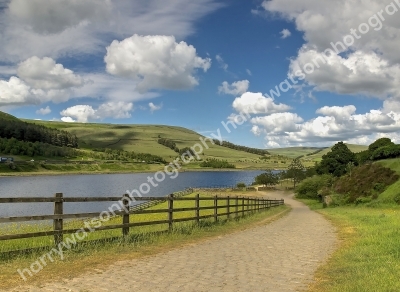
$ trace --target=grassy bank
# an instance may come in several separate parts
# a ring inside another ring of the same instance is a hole
[[[399,278],[400,272],[400,207],[395,205],[370,208],[363,206],[347,206],[322,209],[322,205],[313,200],[300,200],[307,204],[313,209],[321,213],[337,227],[340,242],[340,246],[327,263],[316,272],[316,283],[310,287],[310,291],[349,291],[353,292],[400,291],[400,282]]]
[[[45,269],[28,280],[28,284],[35,284],[52,279],[56,280],[76,276],[86,271],[98,268],[102,269],[106,266],[120,260],[127,260],[141,257],[198,242],[210,238],[256,226],[278,218],[290,210],[287,206],[282,206],[241,218],[228,220],[221,218],[217,224],[211,220],[203,220],[199,226],[191,222],[175,224],[173,232],[166,232],[167,226],[162,225],[132,228],[128,238],[121,239],[121,230],[102,231],[90,234],[86,243],[76,245],[71,251],[66,252],[64,261],[58,260],[48,265]],[[28,267],[41,256],[50,250],[46,248],[42,250],[22,255],[4,256],[0,260],[1,269],[0,278],[0,287],[4,288],[24,284],[16,270]],[[18,240],[7,242],[2,242],[2,250],[20,248],[37,247],[51,244],[51,237],[26,240]],[[166,219],[166,214],[148,214],[144,215],[132,215],[131,220],[135,222]],[[26,226],[21,228],[10,227],[7,233],[18,233],[46,228],[52,228],[48,226]],[[193,201],[179,201],[177,207],[192,207]],[[176,218],[193,217],[193,212],[176,213]],[[76,221],[68,223],[70,228],[77,227],[82,227],[82,222]],[[121,218],[117,216],[106,224],[121,224]],[[166,204],[161,204],[151,208],[165,208]],[[200,215],[207,215],[208,210],[204,210]],[[213,203],[204,201],[201,206]],[[106,236],[107,240],[95,240]]]
[[[76,163],[44,164],[37,162],[32,163],[16,164],[16,170],[11,169],[5,164],[0,164],[0,176],[18,176],[41,175],[53,175],[76,174],[96,174],[119,173],[134,173],[155,172],[164,168],[164,166],[157,164],[133,163],[105,163],[83,164]]]

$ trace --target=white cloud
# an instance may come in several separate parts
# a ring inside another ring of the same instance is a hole
[[[280,33],[281,34],[281,38],[284,39],[285,39],[291,36],[291,32],[287,29],[283,29]]]
[[[56,90],[67,89],[73,87],[79,87],[83,85],[84,81],[82,77],[75,75],[73,71],[68,69],[64,68],[62,64],[57,64],[53,59],[46,57],[41,59],[35,56],[20,63],[17,70],[18,76],[34,89],[50,90],[54,89]]]
[[[100,105],[98,109],[96,111],[96,116],[101,119],[103,118],[110,117],[117,119],[130,118],[131,116],[130,112],[133,110],[133,104],[131,103],[120,102],[122,101],[118,102],[108,102]]]
[[[305,82],[319,90],[329,91],[341,94],[360,94],[380,98],[395,97],[400,98],[399,90],[400,76],[398,47],[400,46],[400,29],[400,4],[391,0],[373,0],[335,1],[301,0],[296,1],[286,0],[265,0],[261,6],[269,13],[277,14],[288,20],[295,22],[297,30],[304,32],[305,45],[301,48],[297,57],[291,61],[291,73],[296,64],[301,66],[313,60],[327,49],[332,47],[330,43],[347,42],[346,48],[336,45],[344,54],[330,58],[329,65],[325,65],[306,77]],[[370,30],[364,34],[360,32],[360,28]],[[390,7],[386,6],[392,3],[397,3]],[[376,13],[380,12],[380,16]]]
[[[154,111],[158,111],[158,110],[162,109],[163,105],[162,104],[158,105],[153,104],[155,103],[150,102],[148,105],[152,114]]]
[[[17,105],[38,104],[52,101],[56,103],[67,101],[74,96],[74,90],[80,87],[84,84],[83,78],[77,75],[72,71],[63,67],[63,65],[56,63],[52,58],[46,58],[40,59],[36,57],[32,57],[19,64],[17,71],[18,77],[12,76],[9,81],[0,80],[0,104],[5,105]]]
[[[77,122],[75,120],[70,117],[63,117],[62,116],[61,121],[69,123]],[[58,121],[58,119],[53,119],[53,121]]]
[[[59,113],[63,116],[60,120],[68,122],[75,121],[85,123],[91,120],[97,120],[106,118],[110,118],[120,119],[127,118],[131,117],[131,112],[133,109],[133,103],[117,102],[109,102],[100,105],[96,110],[92,106],[86,105],[77,105],[67,108]]]
[[[107,67],[107,72],[114,75],[124,77],[128,77],[138,82],[137,88],[140,92],[144,92],[150,89],[186,89],[198,85],[198,81],[194,75],[195,69],[201,69],[205,72],[211,67],[211,60],[198,57],[194,47],[183,42],[177,43],[173,36],[163,36],[159,35],[151,36],[140,36],[136,34],[122,41],[113,41],[107,49],[107,54],[105,60]]]
[[[252,76],[252,72],[248,69],[246,69],[246,73],[250,76]]]
[[[225,71],[227,72],[228,68],[228,64],[226,63],[225,62],[221,56],[222,55],[216,55],[215,59],[216,59],[220,67],[221,68]]]
[[[235,99],[232,105],[234,109],[238,112],[243,112],[253,114],[270,114],[282,112],[285,112],[291,109],[291,107],[287,105],[281,103],[277,105],[272,98],[263,96],[262,93],[245,92],[242,96]]]
[[[41,57],[49,56],[55,59],[60,56],[69,55],[93,54],[102,52],[107,43],[112,39],[123,39],[135,33],[146,35],[156,34],[171,35],[181,39],[195,32],[194,24],[198,19],[222,6],[214,0],[200,0],[196,1],[184,0],[165,1],[161,0],[151,0],[144,2],[140,0],[79,0],[12,0],[4,4],[9,8],[0,10],[0,41],[2,45],[0,49],[0,60],[18,62],[34,55]]]
[[[326,58],[324,54],[316,52],[318,51],[304,47],[300,50],[296,59],[291,60],[290,69],[290,74],[295,75],[300,71],[307,72],[306,77],[307,83],[312,86],[318,91],[326,91],[335,92],[341,94],[362,94],[373,97],[386,98],[391,96],[400,97],[400,64],[391,65],[377,53],[364,53],[360,51],[348,54],[346,58],[336,54]]]
[[[261,126],[264,130],[266,134],[270,135],[271,134],[282,134],[286,132],[296,132],[298,128],[297,125],[303,122],[303,119],[296,114],[288,112],[282,113],[274,113],[270,115],[261,117],[255,117],[250,121],[255,125]]]
[[[40,103],[35,95],[31,92],[31,88],[24,82],[18,78],[13,76],[8,81],[0,80],[0,106],[9,105],[32,104]]]
[[[51,113],[51,110],[49,106],[45,107],[47,108],[41,108],[35,112],[37,113],[35,114],[46,115]]]
[[[363,114],[356,114],[356,108],[352,105],[340,107],[336,106],[331,107],[325,106],[316,111],[321,115],[306,122],[296,114],[287,112],[255,117],[250,121],[254,125],[251,131],[256,135],[265,134],[266,143],[269,147],[301,145],[328,146],[338,141],[346,141],[352,143],[359,143],[368,144],[380,137],[390,137],[399,138],[400,126],[400,114],[385,107],[389,105],[385,102],[383,108],[378,110],[372,110]],[[395,109],[400,107],[400,102],[391,101],[390,106]]]
[[[236,96],[240,95],[244,93],[248,90],[250,82],[247,80],[243,80],[241,81],[237,81],[230,84],[228,82],[224,81],[221,86],[218,87],[218,91],[219,93],[228,94]]]

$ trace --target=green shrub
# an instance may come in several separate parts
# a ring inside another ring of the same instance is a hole
[[[319,194],[321,190],[328,187],[332,184],[334,178],[330,175],[324,174],[326,175],[315,176],[308,178],[307,178],[301,182],[298,186],[296,190],[296,197],[300,198],[309,199],[319,199]]]
[[[351,174],[346,175],[338,179],[334,184],[333,189],[336,193],[348,195],[348,203],[361,203],[356,199],[363,197],[371,197],[375,199],[390,185],[397,181],[399,178],[395,171],[384,167],[379,164],[366,164],[353,169]]]
[[[246,184],[242,182],[238,182],[240,183],[237,183],[236,187],[239,188],[245,188],[246,186]]]
[[[200,164],[201,167],[219,168],[235,168],[235,165],[228,163],[228,161],[224,160],[220,160],[212,158],[213,159],[207,159]]]

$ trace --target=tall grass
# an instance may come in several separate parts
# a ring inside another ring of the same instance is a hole
[[[310,291],[366,292],[387,291],[400,291],[400,282],[399,278],[400,272],[400,206],[394,206],[381,208],[370,208],[363,206],[341,207],[321,209],[321,204],[311,200],[301,200],[308,204],[311,208],[317,210],[332,222],[337,227],[341,243],[338,249],[327,263],[317,271],[315,284],[310,287]]]

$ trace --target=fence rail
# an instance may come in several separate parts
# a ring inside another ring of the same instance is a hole
[[[207,196],[201,197],[198,194],[193,197],[184,197],[193,190],[190,189],[185,191],[165,197],[143,197],[135,198],[136,201],[144,201],[144,203],[137,206],[129,207],[130,199],[127,194],[122,197],[92,197],[88,198],[76,197],[64,197],[62,193],[58,193],[53,197],[46,197],[4,198],[0,198],[0,204],[37,203],[54,203],[54,215],[48,215],[25,216],[7,217],[0,217],[0,223],[20,222],[49,220],[53,220],[53,230],[40,232],[15,234],[0,235],[0,241],[49,236],[54,236],[54,244],[57,245],[63,242],[64,235],[75,233],[82,230],[89,232],[101,231],[115,229],[121,229],[123,237],[129,235],[130,228],[134,227],[163,224],[168,224],[169,230],[173,229],[174,223],[190,221],[196,221],[198,224],[202,219],[213,218],[217,222],[219,217],[225,216],[229,219],[233,214],[237,217],[245,215],[254,212],[276,207],[284,204],[284,200],[273,200],[261,198],[219,196]],[[96,228],[64,229],[64,219],[91,218],[100,218],[108,211],[90,213],[64,214],[64,203],[83,202],[107,202],[119,202],[121,209],[112,211],[112,216],[121,216],[122,220],[121,224],[101,226]],[[168,217],[164,220],[140,222],[130,222],[130,215],[135,214],[156,214],[159,213],[165,213]],[[194,201],[194,207],[177,207],[173,205],[178,201]],[[182,218],[175,218],[175,214],[179,212],[186,212],[188,211],[194,211],[194,217]],[[168,205],[166,209],[147,209],[150,207],[167,201]],[[201,206],[200,201],[207,201],[212,202],[210,206]],[[213,210],[212,214],[205,215],[201,215],[201,211]]]

